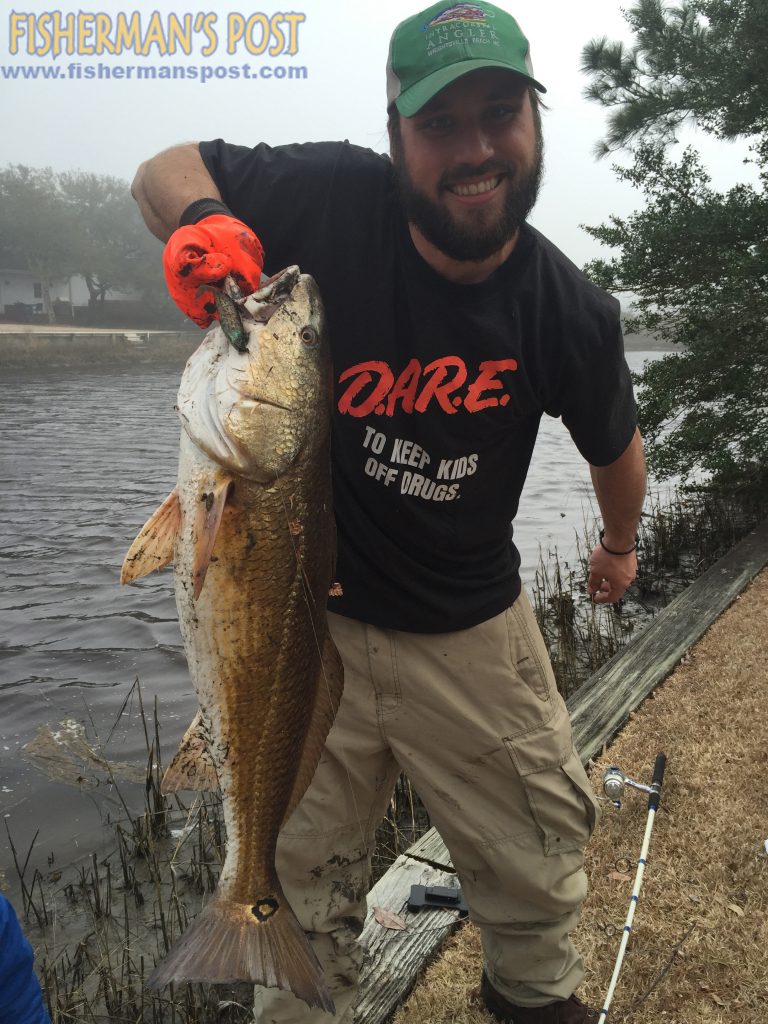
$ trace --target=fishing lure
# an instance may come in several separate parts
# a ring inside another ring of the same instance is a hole
[[[211,292],[216,306],[219,322],[226,337],[236,350],[240,352],[247,351],[248,341],[237,304],[242,298],[239,287],[229,275],[225,280],[223,287],[212,284],[204,284],[199,287],[196,293],[197,297],[206,292]]]

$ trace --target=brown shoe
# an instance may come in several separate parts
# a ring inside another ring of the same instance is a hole
[[[510,1002],[493,988],[484,971],[479,992],[480,1001],[491,1015],[504,1024],[597,1024],[599,1013],[585,1005],[573,995],[568,1000],[561,1000],[539,1007],[521,1007]]]

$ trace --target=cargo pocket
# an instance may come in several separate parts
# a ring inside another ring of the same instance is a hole
[[[520,775],[532,817],[539,831],[545,855],[556,855],[583,849],[594,830],[599,817],[599,805],[577,754],[573,748],[569,722],[558,714],[556,722],[522,736],[503,739],[508,752]]]

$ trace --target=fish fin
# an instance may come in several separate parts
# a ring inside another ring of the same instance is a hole
[[[306,936],[280,888],[277,884],[270,895],[255,899],[253,905],[238,903],[219,897],[213,897],[146,980],[147,989],[159,989],[171,983],[192,981],[216,984],[246,982],[291,991],[310,1006],[317,1006],[330,1013],[336,1012],[333,1001],[323,980],[322,969]]]
[[[299,767],[283,820],[285,822],[293,812],[303,796],[311,781],[317,767],[327,736],[337,712],[343,689],[344,671],[340,656],[330,633],[326,633],[320,673],[310,726],[307,732],[300,759]]]
[[[200,709],[183,736],[179,749],[164,773],[161,785],[161,793],[166,794],[183,790],[206,791],[216,791],[219,787],[218,776],[210,754],[208,734],[202,717],[202,713]]]
[[[219,476],[208,490],[201,495],[198,505],[195,526],[195,535],[193,566],[193,594],[195,600],[199,597],[211,559],[216,538],[224,509],[233,482],[230,476]]]
[[[121,584],[129,583],[169,564],[173,560],[175,540],[180,527],[181,512],[178,494],[174,489],[150,518],[135,539],[125,557],[122,567],[120,580]]]

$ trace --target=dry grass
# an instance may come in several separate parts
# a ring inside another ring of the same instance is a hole
[[[766,637],[768,633],[768,569],[764,571],[712,627],[660,689],[632,717],[592,772],[597,789],[604,766],[617,762],[631,777],[648,782],[657,751],[668,755],[667,774],[632,936],[609,1019],[614,1024],[760,1024],[768,1019],[768,861],[763,844],[768,834],[768,759]],[[610,979],[628,906],[647,813],[646,797],[629,792],[620,812],[606,803],[602,821],[588,850],[587,868],[592,886],[575,939],[588,970],[580,995],[593,1006],[600,1007]],[[478,982],[481,960],[477,932],[470,924],[452,939],[395,1017],[394,1024],[486,1024],[491,1018],[470,1003],[469,994]]]

